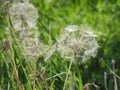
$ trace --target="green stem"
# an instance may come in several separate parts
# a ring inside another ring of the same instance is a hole
[[[63,88],[63,90],[65,90],[66,85],[69,73],[73,62],[73,60],[71,60],[69,66],[66,77],[65,82]]]
[[[19,76],[17,71],[16,66],[14,59],[14,55],[13,57],[12,54],[13,53],[8,52],[8,54],[10,58],[11,61],[10,61],[14,74],[17,84],[19,90],[22,90],[22,88],[20,84],[21,83],[19,79]],[[9,32],[9,36],[10,46],[10,51],[12,52],[12,47],[11,34],[11,27],[9,18],[9,14],[8,16],[7,14],[6,19],[8,26],[9,31],[8,29]]]

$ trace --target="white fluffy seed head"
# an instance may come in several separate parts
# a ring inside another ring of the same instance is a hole
[[[82,27],[84,26],[80,26],[74,25],[73,26],[69,26],[64,29],[64,33],[65,31],[64,35],[61,35],[58,39],[57,37],[58,45],[58,50],[57,48],[58,52],[62,55],[62,57],[69,59],[72,59],[77,60],[81,62],[81,60],[83,61],[89,59],[91,56],[94,57],[96,56],[98,47],[98,42],[97,44],[96,38],[97,34],[96,36],[89,28],[89,30],[85,28]]]
[[[40,55],[39,41],[37,38],[33,39],[34,38],[29,38],[29,40],[22,40],[21,42],[21,46],[24,52],[24,55],[29,56],[36,56]]]
[[[34,27],[36,25],[38,17],[38,11],[37,10],[32,4],[28,3],[15,3],[13,4],[12,4],[9,11],[10,15],[10,18],[13,25],[16,30],[24,30],[25,28],[30,29]]]

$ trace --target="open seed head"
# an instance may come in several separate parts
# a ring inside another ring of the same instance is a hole
[[[12,4],[9,11],[10,15],[10,18],[13,25],[16,30],[19,30],[30,29],[34,27],[36,25],[38,17],[38,11],[37,10],[32,4],[28,3],[16,3]]]
[[[21,45],[20,45],[24,55],[29,57],[27,59],[29,60],[34,56],[38,57],[36,56],[41,56],[43,52],[42,51],[44,50],[42,44],[38,39],[39,38],[28,38],[30,39],[25,39],[20,42]]]
[[[96,38],[97,34],[96,36],[90,29],[87,29],[88,27],[83,28],[83,26],[72,25],[74,26],[69,26],[64,29],[64,34],[62,35],[58,38],[57,37],[58,46],[57,50],[61,55],[62,57],[72,60],[76,60],[81,62],[82,61],[89,59],[91,56],[94,57],[96,56],[98,47],[98,42],[97,44]]]

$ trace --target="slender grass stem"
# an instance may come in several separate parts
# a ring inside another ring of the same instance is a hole
[[[26,60],[27,60],[27,58],[24,54],[23,48],[19,45],[21,45],[14,32],[12,34],[14,38],[14,40],[15,40],[17,44],[19,49],[21,50],[22,54],[25,59]],[[26,61],[26,64],[27,64],[29,68],[31,73],[34,73],[34,71],[32,67],[28,61]],[[39,86],[40,88],[39,81],[36,79],[35,79],[37,83]]]
[[[112,73],[114,75],[120,80],[120,76],[114,72],[112,72],[114,71],[110,69],[110,68],[105,61],[101,58],[100,60],[102,60],[102,61],[108,69],[110,73]]]
[[[18,73],[16,68],[15,59],[14,61],[14,56],[12,56],[12,48],[11,35],[11,25],[10,24],[9,15],[7,13],[6,18],[5,16],[8,26],[8,30],[9,36],[10,46],[10,50],[11,52],[8,51],[8,54],[10,58],[10,61],[14,74],[17,84],[19,90],[23,90],[21,86],[21,82],[20,82]]]
[[[117,76],[113,75],[114,81],[114,90],[118,90],[118,86],[116,77]],[[113,70],[114,73],[115,71],[115,62],[116,61],[112,60]]]
[[[10,61],[14,74],[17,84],[19,90],[23,90],[21,86],[21,82],[20,82],[18,73],[16,67],[15,63],[14,62],[14,58],[10,55],[12,54],[8,53],[10,58]]]
[[[68,78],[69,73],[73,62],[73,60],[71,60],[69,66],[66,76],[65,81],[63,88],[63,90],[65,90],[66,85]]]
[[[34,71],[33,84],[33,90],[35,90],[35,86],[36,82],[35,84],[36,78],[36,66],[37,60],[35,56],[34,58]]]

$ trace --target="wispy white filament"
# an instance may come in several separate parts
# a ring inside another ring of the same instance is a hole
[[[89,59],[91,56],[94,57],[96,56],[98,47],[98,42],[97,44],[96,38],[97,34],[96,36],[90,29],[83,28],[83,26],[72,25],[74,26],[69,26],[64,29],[64,31],[65,33],[58,38],[57,39],[58,43],[58,47],[57,50],[61,55],[63,57],[68,59],[72,59],[80,61],[82,60],[83,61]]]
[[[37,10],[32,4],[28,3],[15,3],[11,5],[10,9],[9,13],[10,11],[10,18],[13,25],[16,30],[24,30],[25,28],[30,29],[34,27],[36,25],[38,17],[38,11]]]

